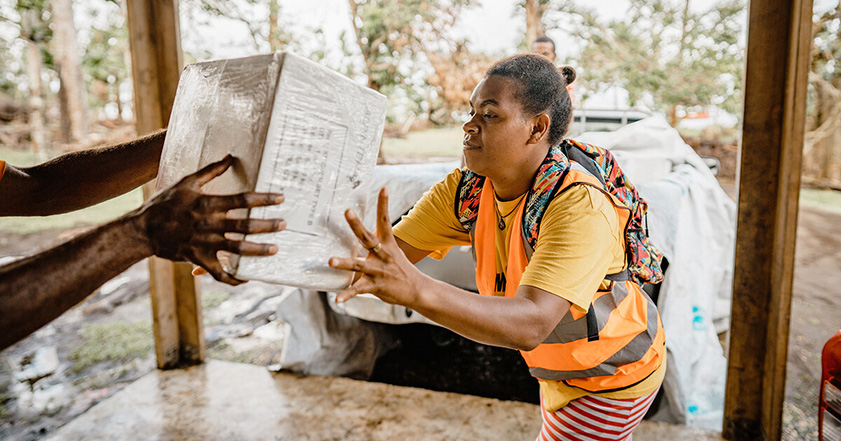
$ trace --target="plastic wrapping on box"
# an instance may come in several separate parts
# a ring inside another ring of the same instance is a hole
[[[192,172],[231,153],[239,159],[233,168],[203,188],[209,194],[231,194],[247,191],[284,193],[285,202],[277,206],[255,208],[249,213],[234,214],[254,218],[284,218],[288,229],[275,233],[248,235],[245,240],[277,244],[280,252],[270,257],[243,257],[231,260],[230,271],[235,277],[245,280],[259,280],[318,290],[339,290],[349,285],[351,273],[330,269],[326,263],[331,256],[354,256],[358,245],[342,214],[350,207],[363,217],[384,123],[386,102],[385,97],[311,61],[289,53],[276,54],[201,63],[188,66],[181,76],[170,121],[159,172],[158,189],[166,188]]]

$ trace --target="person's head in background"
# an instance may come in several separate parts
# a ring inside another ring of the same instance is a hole
[[[543,55],[550,59],[554,63],[556,58],[555,45],[554,41],[550,38],[544,35],[537,38],[534,42],[532,46],[532,52]]]

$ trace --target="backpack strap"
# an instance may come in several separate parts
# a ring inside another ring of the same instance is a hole
[[[526,197],[521,231],[527,255],[529,259],[537,242],[540,224],[550,201],[555,197],[572,164],[562,151],[561,146],[552,146],[538,170],[531,189]]]
[[[466,230],[472,234],[473,230],[479,211],[478,209],[479,205],[481,191],[484,185],[485,177],[478,174],[466,168],[462,168],[462,176],[458,185],[454,202],[454,212],[459,221]]]
[[[570,144],[569,140],[565,140],[561,145],[562,152],[572,161],[580,165],[591,175],[597,178],[601,182],[604,187],[606,183],[603,176],[596,163],[592,158],[579,148],[576,148]]]
[[[546,209],[551,201],[557,195],[563,181],[570,170],[575,170],[590,174],[591,172],[577,162],[568,162],[568,165],[553,187],[551,192],[544,193],[550,197],[535,198],[535,203],[543,202],[543,206],[537,207],[527,204],[525,210],[521,232],[523,239],[524,246],[527,257],[530,259],[534,251],[534,246],[536,245],[539,232],[539,227]],[[527,215],[530,218],[526,219]]]
[[[605,275],[605,279],[610,280],[616,282],[623,282],[631,279],[630,272],[627,268],[617,273]]]

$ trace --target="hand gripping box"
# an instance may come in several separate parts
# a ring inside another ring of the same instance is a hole
[[[287,52],[243,58],[203,62],[187,66],[180,78],[165,141],[158,177],[157,189],[167,188],[185,176],[231,153],[239,159],[225,174],[206,185],[203,190],[209,194],[233,194],[245,191],[284,193],[285,203],[234,213],[234,217],[284,218],[288,229],[275,233],[248,235],[245,240],[276,244],[280,252],[270,257],[234,257],[229,264],[231,275],[244,280],[259,280],[313,289],[333,291],[349,286],[351,273],[330,269],[327,263],[330,256],[354,256],[359,245],[342,215],[350,207],[363,217],[383,129],[386,107],[385,97],[309,60]]]

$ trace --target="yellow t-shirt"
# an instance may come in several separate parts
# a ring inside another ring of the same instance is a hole
[[[570,188],[553,199],[547,208],[541,224],[540,233],[534,252],[519,284],[532,286],[557,295],[570,302],[583,313],[587,311],[597,288],[604,283],[604,275],[621,271],[624,267],[625,251],[624,233],[611,202],[597,189],[584,185]],[[453,206],[462,172],[456,169],[442,181],[434,185],[415,206],[394,228],[394,235],[417,249],[429,250],[432,257],[440,259],[454,246],[470,244],[470,237],[455,215]],[[497,273],[503,273],[507,265],[508,257],[507,245],[509,234],[520,234],[519,226],[512,226],[515,211],[521,209],[524,195],[512,201],[497,201],[497,217],[503,217],[506,227],[502,230],[496,229],[495,249]],[[570,387],[559,381],[540,381],[541,391],[547,411],[555,411],[573,400],[589,393],[582,390]],[[656,390],[661,383],[665,372],[665,362],[658,370],[638,385],[624,390],[598,395],[616,399],[642,397]],[[497,284],[495,295],[504,295],[504,286]]]

